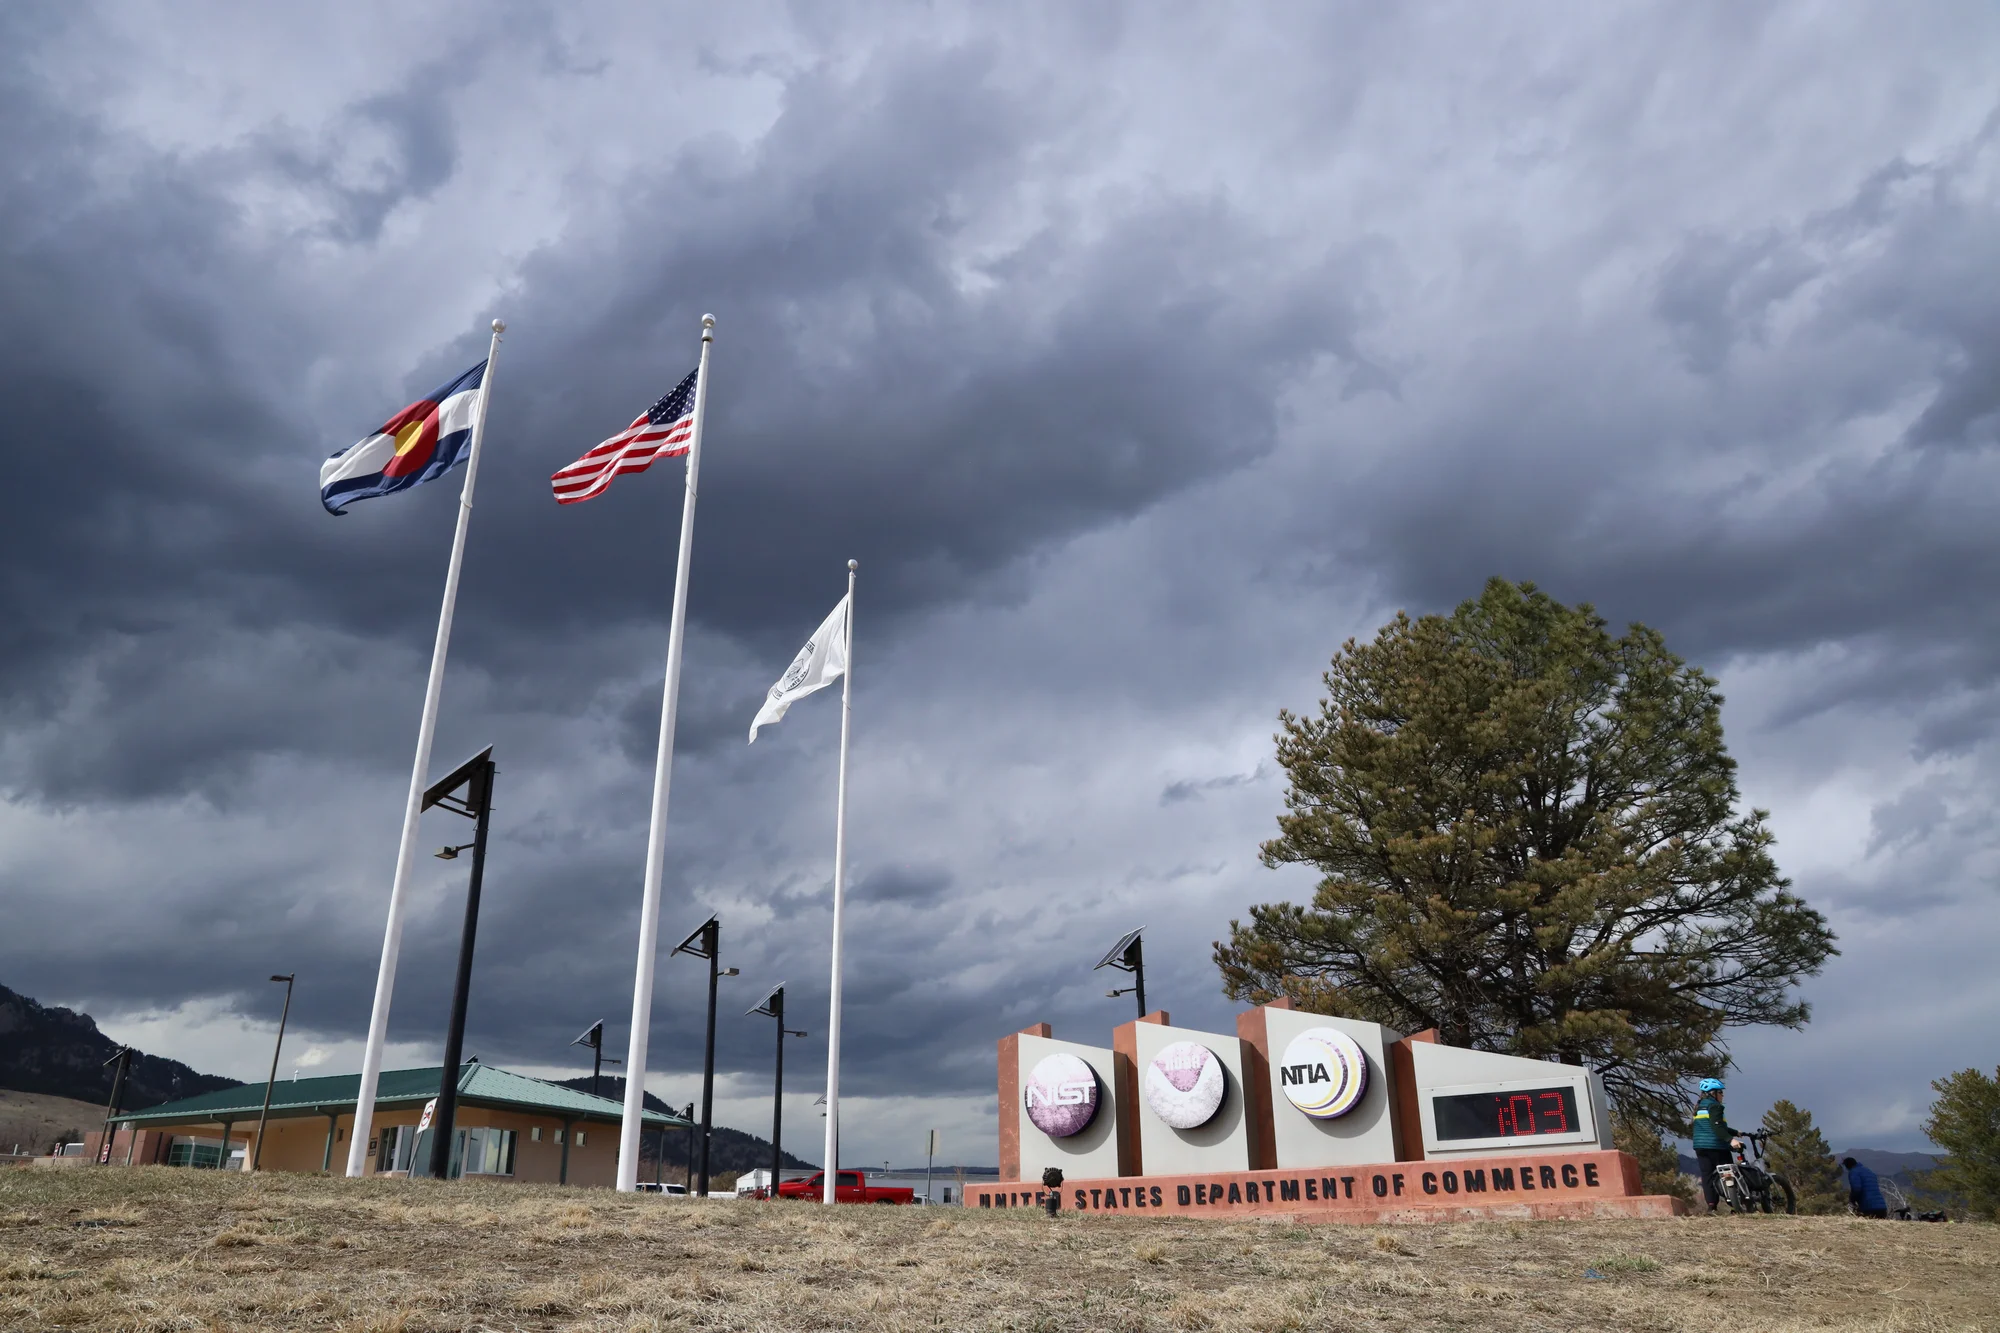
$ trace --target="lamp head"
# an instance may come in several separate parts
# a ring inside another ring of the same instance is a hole
[[[269,979],[273,982],[284,982],[289,983],[293,982],[295,978],[293,974],[274,974]]]

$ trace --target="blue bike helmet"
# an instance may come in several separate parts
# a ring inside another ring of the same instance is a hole
[[[1705,1078],[1700,1081],[1699,1088],[1702,1093],[1725,1091],[1725,1085],[1721,1079],[1713,1078]]]

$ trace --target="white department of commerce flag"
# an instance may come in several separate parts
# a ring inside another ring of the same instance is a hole
[[[794,701],[838,681],[847,670],[849,651],[849,619],[850,595],[842,599],[798,653],[788,669],[769,690],[765,701],[750,727],[749,741],[754,744],[759,728],[781,719]]]

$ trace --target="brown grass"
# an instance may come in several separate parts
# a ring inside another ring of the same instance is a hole
[[[160,1169],[0,1170],[0,1330],[313,1330],[353,1333],[441,1333],[445,1330],[1018,1330],[1026,1333],[1093,1330],[1698,1330],[1702,1333],[1803,1333],[1807,1330],[1937,1333],[2000,1328],[2000,1227],[1777,1218],[1308,1227],[1285,1222],[1041,1216],[1038,1211],[922,1210],[687,1200],[485,1182],[363,1181]]]
[[[66,1131],[87,1133],[101,1129],[106,1108],[102,1105],[48,1095],[0,1089],[0,1153],[6,1153],[18,1145],[24,1153],[32,1155],[48,1152],[56,1136]]]

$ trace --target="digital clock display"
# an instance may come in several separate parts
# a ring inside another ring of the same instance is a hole
[[[1431,1099],[1437,1141],[1479,1140],[1573,1134],[1583,1128],[1577,1106],[1575,1090],[1568,1086],[1438,1096]]]

